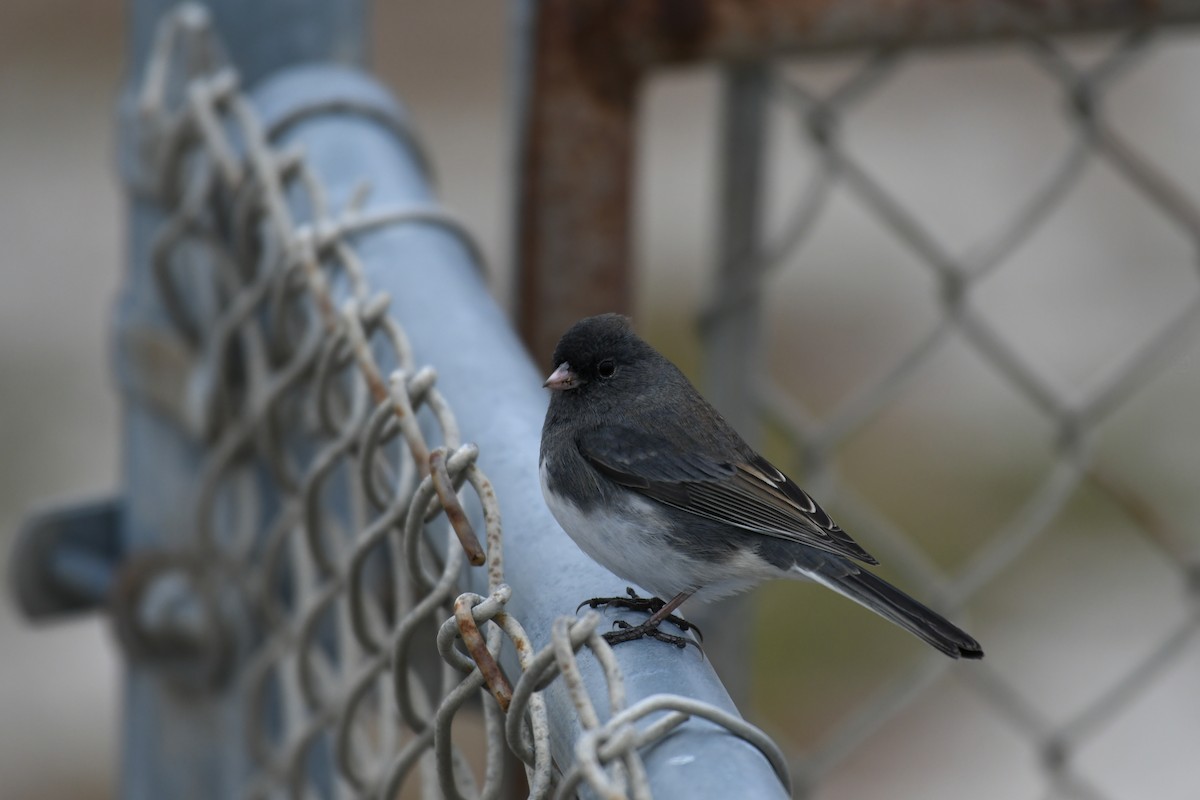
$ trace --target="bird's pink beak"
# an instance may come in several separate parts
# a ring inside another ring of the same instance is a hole
[[[562,391],[574,388],[578,383],[576,374],[572,372],[568,363],[564,362],[558,366],[543,384],[544,387],[556,391]]]

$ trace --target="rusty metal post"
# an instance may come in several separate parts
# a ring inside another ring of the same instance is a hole
[[[548,362],[558,336],[579,317],[604,311],[629,311],[631,299],[630,236],[634,143],[634,80],[616,60],[605,63],[586,47],[583,21],[570,2],[521,0],[524,41],[517,46],[525,58],[518,81],[517,223],[515,263],[518,267],[517,328],[537,363]]]

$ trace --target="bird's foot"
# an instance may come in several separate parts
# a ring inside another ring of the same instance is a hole
[[[648,637],[684,648],[687,643],[697,644],[694,641],[662,632],[658,628],[662,621],[669,622],[683,632],[694,631],[702,642],[703,634],[694,624],[674,614],[670,614],[662,619],[653,623],[649,620],[635,627],[622,620],[615,621],[614,626],[621,629],[604,634],[604,638],[612,645],[622,642]],[[594,609],[603,606],[610,606],[623,609],[655,614],[663,609],[666,603],[657,597],[642,598],[630,587],[626,587],[627,597],[593,598],[582,603],[577,607],[577,611],[585,605]]]
[[[635,626],[623,620],[615,620],[613,624],[618,629],[602,634],[603,638],[611,645],[644,638],[651,638],[683,649],[689,644],[695,645],[699,651],[699,644],[691,639],[665,633],[660,630],[657,623],[652,624],[648,621]],[[689,630],[681,626],[681,630]],[[690,628],[695,628],[689,624]]]

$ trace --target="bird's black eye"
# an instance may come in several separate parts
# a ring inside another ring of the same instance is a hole
[[[616,365],[614,359],[608,358],[599,362],[597,366],[597,372],[600,377],[605,379],[610,378],[616,373]]]

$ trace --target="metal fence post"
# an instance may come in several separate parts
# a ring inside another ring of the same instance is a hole
[[[750,383],[757,372],[761,339],[761,298],[756,274],[761,268],[762,208],[764,201],[764,166],[767,137],[766,122],[771,77],[769,67],[759,60],[731,65],[725,70],[720,124],[722,128],[720,165],[715,276],[709,310],[702,324],[706,351],[705,380],[707,396],[733,426],[751,443],[760,444],[759,422]]]
[[[758,373],[761,356],[761,298],[756,274],[763,268],[758,247],[762,237],[762,214],[767,134],[766,129],[771,72],[762,61],[738,62],[726,68],[722,94],[719,191],[716,253],[712,300],[700,326],[705,349],[704,381],[707,397],[745,439],[758,447],[761,443],[761,427],[754,401],[752,382]],[[741,595],[705,609],[696,618],[705,629],[712,631],[707,649],[738,706],[746,708],[750,698],[753,627],[743,622],[754,617],[752,596]]]

